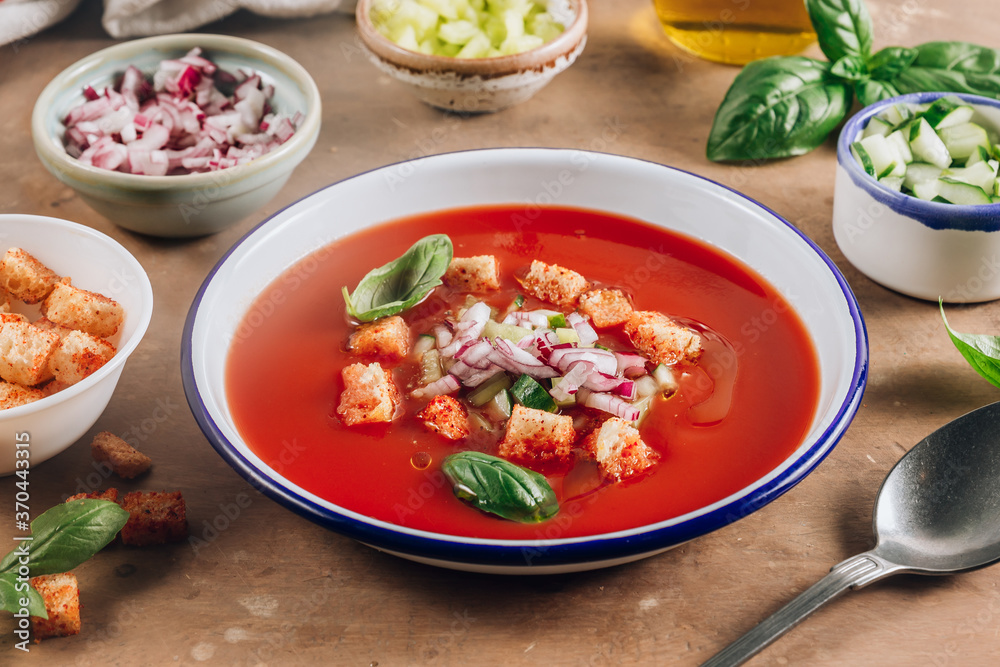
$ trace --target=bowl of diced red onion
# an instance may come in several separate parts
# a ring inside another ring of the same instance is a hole
[[[315,144],[320,129],[321,105],[318,89],[307,71],[289,56],[269,46],[241,38],[204,34],[175,34],[123,42],[85,57],[58,74],[39,96],[31,118],[35,149],[44,166],[58,179],[73,188],[88,205],[113,222],[132,231],[161,237],[189,237],[215,233],[252,215],[274,197]]]

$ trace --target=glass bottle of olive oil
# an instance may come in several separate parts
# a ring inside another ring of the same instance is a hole
[[[786,55],[798,53],[816,39],[803,0],[654,0],[659,19],[668,37],[682,49],[708,60],[730,64],[744,64],[756,59],[774,55]]]

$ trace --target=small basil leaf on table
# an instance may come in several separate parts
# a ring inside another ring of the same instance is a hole
[[[868,78],[869,74],[865,60],[857,56],[849,55],[840,58],[832,65],[830,71],[832,75],[844,80],[851,81],[857,81]]]
[[[452,260],[453,246],[447,235],[439,234],[421,238],[400,257],[368,273],[350,295],[347,288],[342,289],[349,314],[358,321],[366,322],[403,312],[419,302],[434,288],[442,283],[441,279]]]
[[[890,83],[885,81],[873,79],[866,79],[861,81],[857,81],[854,86],[855,94],[862,106],[867,106],[876,102],[899,95],[899,91]]]
[[[911,66],[894,78],[893,83],[901,93],[933,91],[968,93],[1000,98],[1000,50],[963,42],[930,42],[916,47],[917,55]]]
[[[832,63],[845,56],[856,56],[866,60],[870,56],[873,38],[873,25],[867,9],[862,0],[806,0],[807,9],[821,49]]]
[[[129,518],[129,513],[115,503],[105,500],[83,499],[57,505],[38,516],[31,523],[31,541],[26,541],[31,576],[66,572],[83,563],[107,545],[117,534]],[[17,570],[19,554],[12,550],[0,562],[0,574]]]
[[[893,78],[911,66],[918,56],[918,52],[916,49],[894,46],[882,48],[869,59],[867,66],[872,78],[885,81]]]
[[[15,573],[10,572],[0,575],[0,609],[14,613],[18,613],[23,607],[20,603],[25,597],[29,603],[26,605],[29,615],[48,618],[43,598],[32,586],[28,585],[22,591],[17,589],[18,584]],[[21,582],[23,587],[25,582]]]
[[[504,459],[478,452],[467,451],[447,456],[442,464],[442,471],[452,484],[455,495],[479,510],[511,520],[527,523],[537,523],[553,517],[559,509],[555,493],[541,474],[514,464]]]
[[[946,329],[954,345],[977,373],[995,386],[1000,387],[1000,337],[987,335],[959,333],[952,330],[948,323],[943,307],[943,301],[939,301],[939,306]]]
[[[795,57],[773,57],[751,62],[739,73],[726,95],[716,114],[708,141],[707,155],[712,161],[731,160],[756,160],[804,154],[821,144],[830,132],[846,115],[852,99],[850,84],[831,76],[829,64],[809,58]]]

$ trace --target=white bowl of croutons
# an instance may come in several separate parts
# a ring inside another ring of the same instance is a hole
[[[444,567],[498,573],[556,573],[610,566],[653,555],[754,513],[803,479],[834,448],[860,404],[867,370],[867,339],[857,303],[843,276],[817,246],[779,216],[725,186],[666,166],[620,156],[559,149],[493,149],[440,155],[384,167],[332,185],[281,211],[242,239],[212,271],[193,302],[182,341],[182,376],[190,407],[213,448],[255,487],[302,516],[389,553]]]
[[[0,214],[0,236],[6,246],[0,250],[0,458],[0,476],[35,466],[71,446],[96,422],[108,404],[129,355],[135,350],[147,329],[152,313],[152,290],[147,275],[137,260],[115,240],[91,228],[56,218],[31,215]]]

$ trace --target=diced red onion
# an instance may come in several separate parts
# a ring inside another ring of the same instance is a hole
[[[520,374],[527,374],[535,379],[558,377],[559,372],[544,363],[526,351],[519,348],[503,338],[496,338],[493,342],[495,352],[490,357],[491,361],[505,370]]]
[[[598,339],[598,335],[595,330],[583,316],[578,313],[574,312],[566,316],[567,322],[577,333],[580,339],[580,344],[584,346],[594,344]]]
[[[418,399],[440,395],[453,393],[459,389],[461,385],[458,379],[454,375],[446,374],[439,379],[411,392],[411,396]]]
[[[567,401],[576,393],[581,385],[593,371],[593,365],[586,361],[577,361],[563,377],[549,392],[556,401]]]
[[[617,374],[627,377],[636,377],[646,374],[645,367],[648,359],[635,353],[630,353],[614,352],[617,359]]]
[[[607,412],[630,422],[638,419],[641,413],[639,409],[616,396],[606,393],[594,392],[584,388],[580,388],[577,393],[577,402],[591,408]]]
[[[590,362],[596,370],[604,374],[613,375],[617,372],[618,362],[615,353],[598,348],[558,347],[549,354],[548,362],[561,370],[566,371],[575,363],[582,360]]]

